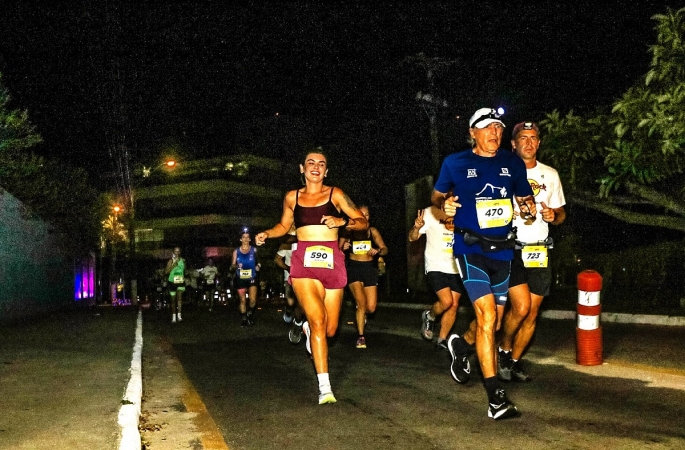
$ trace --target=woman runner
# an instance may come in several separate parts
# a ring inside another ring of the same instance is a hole
[[[356,342],[356,348],[366,348],[366,340],[364,334],[367,314],[372,314],[376,311],[378,284],[378,269],[374,258],[387,255],[388,250],[379,231],[374,227],[369,226],[368,230],[346,232],[339,240],[341,250],[348,252],[347,268],[349,288],[355,299],[356,305],[356,323],[358,334],[358,338]],[[358,207],[367,220],[370,219],[368,206],[364,205]]]
[[[333,337],[337,330],[344,288],[347,283],[344,256],[338,246],[338,232],[341,227],[350,230],[365,230],[368,226],[368,222],[346,194],[338,188],[323,184],[328,171],[326,157],[320,147],[307,153],[300,167],[305,187],[290,191],[285,195],[281,221],[273,227],[255,235],[255,245],[262,246],[267,238],[277,238],[285,235],[294,223],[298,240],[298,245],[291,258],[290,278],[294,291],[307,319],[303,326],[307,341],[306,345],[313,358],[319,386],[319,404],[336,403],[331,387],[328,370],[328,350],[327,337]],[[343,218],[343,212],[348,218]]]

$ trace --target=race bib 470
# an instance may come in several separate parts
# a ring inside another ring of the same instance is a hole
[[[479,201],[476,205],[477,218],[481,229],[494,228],[508,225],[511,221],[513,216],[513,207],[510,199],[497,199],[493,200],[485,200]]]

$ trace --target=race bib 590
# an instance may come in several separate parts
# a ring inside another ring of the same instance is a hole
[[[317,245],[319,246],[311,246],[306,248],[303,263],[304,267],[334,269],[334,253],[331,247]]]

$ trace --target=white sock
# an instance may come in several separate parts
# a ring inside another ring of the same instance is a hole
[[[428,317],[431,321],[435,321],[436,320],[436,316],[434,316],[429,310],[427,317],[428,315]]]
[[[504,353],[507,354],[511,352],[513,350],[504,350],[500,347],[498,347],[498,349],[499,351]]]
[[[329,373],[322,373],[317,375],[320,393],[325,394],[323,393],[328,393],[332,392],[330,383],[329,378]]]

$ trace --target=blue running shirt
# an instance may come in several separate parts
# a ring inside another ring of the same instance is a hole
[[[244,280],[254,280],[256,277],[256,248],[251,246],[247,254],[242,253],[239,246],[236,250],[236,263],[239,267],[236,271],[236,278]]]
[[[489,258],[498,260],[509,261],[513,259],[513,250],[506,250],[484,253],[478,244],[468,246],[464,244],[463,235],[456,230],[468,229],[483,235],[497,237],[505,237],[512,227],[514,196],[524,197],[533,195],[526,173],[526,168],[522,159],[512,152],[500,149],[493,157],[478,156],[471,150],[455,153],[445,158],[437,181],[434,188],[437,192],[446,193],[451,191],[461,205],[457,210],[454,220],[455,229],[453,250],[454,254],[483,254]]]

